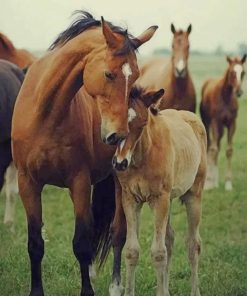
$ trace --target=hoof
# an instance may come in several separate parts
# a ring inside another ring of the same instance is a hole
[[[229,180],[228,179],[225,183],[225,190],[228,191],[232,191],[233,187],[232,186],[232,182]]]
[[[123,286],[121,284],[111,283],[109,287],[109,296],[121,296],[123,294],[124,290]]]
[[[34,290],[30,292],[29,296],[44,296],[44,294],[43,290],[39,290],[41,289],[37,290]]]

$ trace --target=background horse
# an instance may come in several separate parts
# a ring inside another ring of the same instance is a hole
[[[9,61],[21,68],[26,70],[28,66],[29,66],[37,59],[30,52],[24,49],[19,49],[15,48],[12,42],[2,33],[0,33],[0,59],[4,59]],[[15,209],[16,193],[18,192],[17,175],[15,167],[11,161],[9,168],[7,170],[5,178],[6,182],[6,187],[5,185],[6,193],[6,205],[4,219],[4,223],[7,224],[12,225],[11,229],[14,230],[14,226],[13,222],[14,222]],[[11,114],[12,116],[13,108]],[[17,97],[17,93],[15,97]]]
[[[201,217],[201,196],[206,175],[206,134],[204,126],[197,116],[187,111],[167,110],[154,114],[147,109],[150,105],[156,103],[163,94],[163,89],[157,92],[145,93],[141,90],[133,90],[132,102],[130,105],[133,115],[130,125],[130,132],[127,138],[119,144],[113,159],[113,164],[117,171],[117,177],[122,188],[119,192],[127,222],[126,259],[126,275],[125,296],[130,296],[134,295],[135,270],[138,260],[140,250],[138,239],[140,209],[145,201],[154,211],[154,235],[151,250],[151,255],[157,278],[157,296],[168,296],[168,275],[174,238],[169,219],[172,198],[180,197],[186,207],[188,223],[188,255],[191,267],[192,288],[191,296],[200,296],[198,277],[198,257],[200,253],[201,246],[199,232],[199,225]]]
[[[218,79],[210,79],[205,82],[202,88],[202,100],[200,106],[200,111],[202,120],[206,128],[208,140],[208,172],[205,189],[210,189],[218,186],[219,182],[218,161],[218,155],[220,147],[220,142],[223,135],[224,127],[227,127],[227,147],[226,151],[227,165],[225,177],[225,190],[232,190],[232,182],[231,161],[233,153],[233,138],[236,128],[236,121],[238,109],[238,102],[237,97],[240,97],[242,93],[241,85],[244,77],[244,70],[243,65],[246,59],[246,55],[244,55],[242,59],[227,57],[228,67],[223,77]]]
[[[0,132],[1,130],[0,137],[0,190],[2,189],[4,181],[4,176],[6,171],[9,166],[6,176],[6,205],[4,219],[4,224],[13,224],[14,217],[15,203],[15,195],[18,191],[18,188],[16,180],[16,171],[12,163],[11,142],[11,125],[12,117],[15,101],[21,86],[22,82],[24,79],[24,74],[22,70],[15,65],[7,61],[0,59]]]
[[[18,49],[14,47],[13,43],[9,40],[7,36],[0,32],[0,59],[4,59],[9,61],[17,65],[21,68],[23,68],[27,67],[33,63],[35,61],[36,57],[34,56],[28,51],[24,49]]]
[[[196,110],[196,95],[194,85],[188,68],[189,48],[189,35],[192,29],[191,24],[186,31],[180,30],[176,30],[173,24],[171,24],[171,30],[173,34],[172,49],[171,57],[168,59],[160,57],[150,59],[140,65],[140,76],[137,83],[148,90],[152,90],[161,88],[165,88],[164,100],[162,100],[159,107],[161,110],[171,108],[179,110],[187,110],[193,112]]]
[[[91,189],[91,184],[95,184],[105,178],[111,171],[111,160],[115,149],[109,145],[114,145],[121,139],[125,138],[128,131],[127,111],[129,88],[137,78],[139,73],[136,60],[135,49],[152,37],[157,27],[151,27],[137,38],[132,38],[126,31],[107,22],[95,20],[89,13],[83,12],[81,16],[66,30],[60,34],[51,47],[51,51],[38,61],[33,63],[29,70],[17,99],[14,111],[12,132],[13,146],[13,157],[18,170],[18,177],[20,194],[26,211],[28,227],[28,248],[31,264],[31,296],[44,295],[41,272],[41,263],[44,253],[44,242],[41,235],[42,215],[41,195],[44,184],[49,184],[69,188],[74,207],[75,219],[75,231],[73,241],[73,251],[80,265],[82,285],[81,296],[94,295],[89,276],[89,266],[99,246],[105,246],[103,241],[97,241],[93,243],[93,225],[100,225],[108,235],[109,227],[103,223],[107,215],[100,208],[98,217],[95,213],[98,209],[96,203],[103,203],[100,198],[93,197],[94,223],[90,205]],[[96,238],[108,239],[107,235],[100,234]],[[114,199],[114,191],[108,198]]]

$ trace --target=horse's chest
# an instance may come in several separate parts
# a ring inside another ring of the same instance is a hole
[[[220,110],[219,114],[220,120],[224,125],[229,126],[231,123],[236,117],[237,113],[237,109],[235,108],[229,108],[225,106]]]

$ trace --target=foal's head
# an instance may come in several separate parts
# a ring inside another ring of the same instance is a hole
[[[246,60],[246,54],[244,54],[244,55],[241,59],[237,57],[233,58],[231,58],[228,56],[226,57],[227,61],[229,64],[227,72],[227,82],[232,88],[235,94],[239,97],[241,96],[243,92],[241,87],[245,72],[243,66]]]
[[[189,33],[190,35],[192,29],[192,25],[190,24],[187,29],[186,31],[180,30],[176,30],[174,25],[172,23],[171,25],[171,30],[174,36],[173,35],[172,48],[172,57],[174,73],[175,77],[179,78],[183,78],[186,76],[188,59],[189,55]]]
[[[163,88],[158,91],[146,92],[139,88],[133,87],[130,93],[130,97],[128,113],[129,133],[126,139],[122,140],[119,144],[116,150],[115,154],[113,158],[113,167],[118,170],[125,170],[130,165],[131,159],[133,153],[137,143],[141,137],[144,127],[148,124],[149,108],[150,106],[150,112],[157,116],[158,111],[152,105],[157,103],[161,99],[164,94]]]

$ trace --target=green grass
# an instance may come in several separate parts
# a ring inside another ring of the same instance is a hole
[[[246,214],[247,208],[246,183],[247,159],[246,155],[247,139],[247,126],[246,122],[247,106],[247,89],[245,81],[244,88],[245,94],[240,100],[240,106],[237,130],[234,140],[233,173],[234,178],[233,182],[234,190],[230,193],[224,191],[224,170],[225,160],[224,156],[225,142],[224,137],[220,157],[220,189],[205,192],[203,196],[203,215],[201,227],[201,234],[203,245],[203,250],[200,262],[199,274],[201,285],[202,296],[247,296],[247,223]],[[73,254],[71,243],[74,225],[72,204],[66,190],[58,189],[54,187],[46,187],[43,196],[44,220],[49,241],[45,246],[45,255],[43,261],[43,277],[45,294],[49,296],[58,296],[79,295],[80,289],[80,281],[78,265]],[[0,296],[20,296],[28,294],[30,273],[29,266],[29,260],[26,248],[26,221],[24,211],[20,200],[18,200],[16,217],[15,234],[11,234],[1,222],[0,225]],[[170,289],[171,295],[181,296],[188,295],[190,291],[189,278],[190,273],[185,246],[186,224],[186,218],[184,208],[178,201],[174,201],[173,208],[172,223],[176,233],[176,237],[171,269]],[[144,207],[141,222],[141,235],[140,239],[141,249],[140,260],[136,273],[136,296],[148,296],[155,295],[155,288],[156,284],[154,271],[151,264],[150,251],[152,236],[152,214],[148,208]],[[204,80],[210,76],[221,75],[226,67],[226,62],[218,57],[192,57],[190,61],[191,72],[194,79],[199,101],[200,97],[200,88]],[[95,285],[96,295],[103,296],[108,294],[108,287],[110,280],[112,257],[110,256],[106,266],[103,271],[99,272]],[[3,221],[4,196],[0,195],[0,221]],[[124,267],[122,272],[124,280]]]

